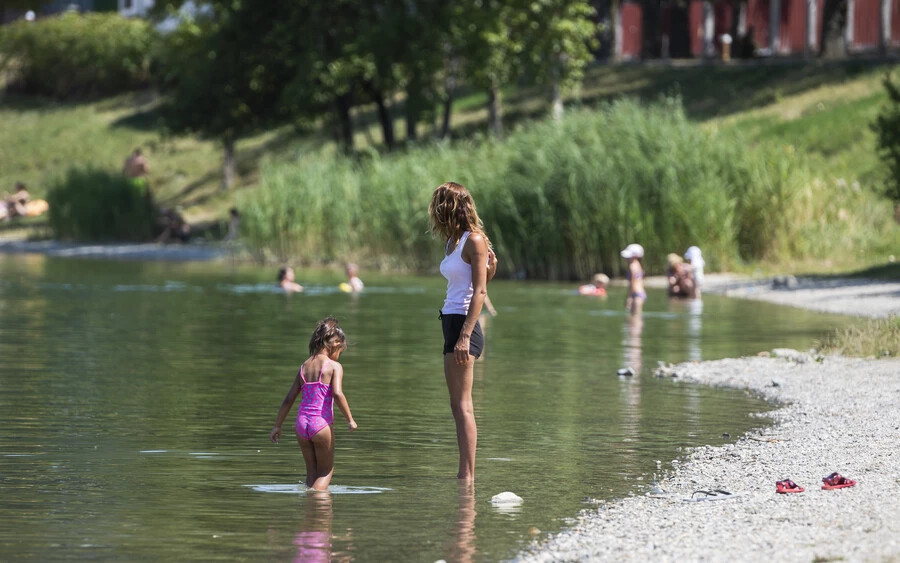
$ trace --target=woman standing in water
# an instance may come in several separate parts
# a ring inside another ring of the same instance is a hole
[[[433,234],[446,241],[445,256],[440,265],[440,271],[448,281],[446,298],[440,314],[444,339],[444,371],[450,397],[451,409],[455,422],[460,455],[457,479],[474,480],[477,429],[473,411],[472,390],[474,360],[480,356],[484,343],[483,335],[478,321],[487,292],[486,287],[496,270],[497,262],[470,193],[460,184],[447,182],[435,189],[428,209]]]

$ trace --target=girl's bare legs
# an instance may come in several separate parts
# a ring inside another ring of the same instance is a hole
[[[632,302],[631,311],[632,314],[640,314],[642,311],[642,307],[645,300],[639,297],[634,297]]]
[[[333,427],[329,426],[324,428],[312,437],[312,444],[315,448],[316,468],[315,473],[316,477],[312,486],[315,490],[327,490],[333,475],[334,453],[334,440]]]
[[[297,440],[302,452],[306,468],[306,474],[305,485],[308,487],[313,487],[316,478],[317,466],[317,460],[314,446],[312,442],[303,438],[298,435]]]
[[[457,479],[474,480],[475,462],[477,439],[477,429],[473,409],[472,392],[474,357],[470,355],[468,361],[462,365],[456,363],[454,353],[444,355],[444,365],[445,377],[450,397],[451,410],[455,421],[459,451],[459,469]]]

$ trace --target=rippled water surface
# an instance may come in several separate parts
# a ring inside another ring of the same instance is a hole
[[[109,558],[123,560],[249,559],[364,561],[496,560],[511,557],[529,541],[529,527],[554,533],[592,501],[641,492],[682,446],[720,443],[762,422],[750,415],[768,407],[746,394],[654,379],[650,373],[657,360],[685,361],[751,354],[775,346],[805,347],[840,319],[757,303],[706,296],[703,303],[668,302],[663,293],[652,291],[642,318],[629,318],[621,308],[625,290],[614,288],[608,300],[576,296],[568,284],[494,282],[489,290],[500,315],[488,320],[486,353],[475,369],[474,394],[479,431],[477,481],[474,490],[456,485],[456,439],[442,369],[439,311],[444,283],[438,278],[367,276],[367,293],[354,297],[337,291],[338,273],[297,272],[308,293],[290,296],[274,291],[270,271],[219,264],[165,264],[0,255],[0,560]],[[292,413],[279,446],[266,441],[277,409],[296,372],[315,322],[329,313],[338,316],[352,343],[344,357],[345,389],[360,429],[350,435],[337,412],[337,452],[332,494],[302,493],[303,461],[293,438]],[[490,497],[508,489],[525,498],[522,506],[503,510],[490,506]],[[619,378],[614,372],[627,364],[639,370],[638,378]]]

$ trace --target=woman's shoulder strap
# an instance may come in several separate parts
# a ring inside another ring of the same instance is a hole
[[[299,377],[300,375],[301,380],[304,384],[307,383],[304,376],[303,369],[303,364],[301,364],[299,372]]]

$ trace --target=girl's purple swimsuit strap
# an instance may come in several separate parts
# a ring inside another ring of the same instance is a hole
[[[309,383],[304,378],[302,365],[300,369],[300,376],[303,382],[301,389],[302,399],[298,412],[295,428],[299,437],[309,440],[322,429],[333,424],[333,397],[332,386],[321,382],[322,375],[325,365],[323,364],[319,377],[319,381]]]

